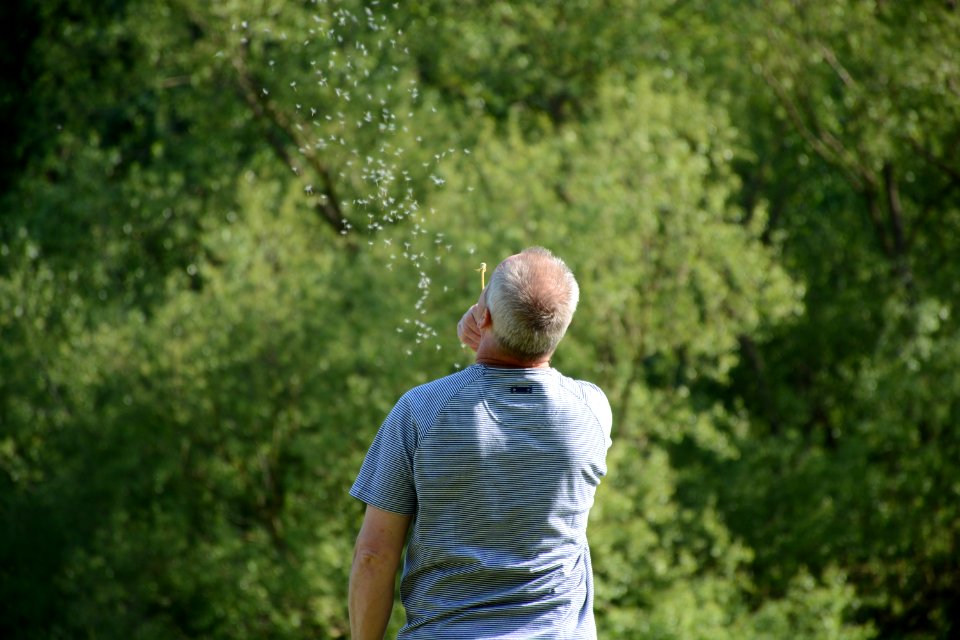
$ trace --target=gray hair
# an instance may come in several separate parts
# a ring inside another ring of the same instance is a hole
[[[539,357],[553,352],[564,335],[572,319],[579,300],[579,288],[573,273],[563,261],[542,247],[532,247],[501,264],[492,274],[486,294],[486,305],[493,319],[493,334],[501,348],[515,356],[523,358]]]

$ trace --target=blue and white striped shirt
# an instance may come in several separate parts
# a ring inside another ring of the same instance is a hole
[[[385,420],[371,446],[350,494],[382,510],[414,516],[401,580],[401,598],[408,618],[398,637],[403,640],[595,639],[592,570],[586,535],[587,519],[600,478],[605,475],[612,419],[609,403],[599,387],[564,376],[552,368],[534,369],[496,368],[478,364],[413,389],[402,397]]]

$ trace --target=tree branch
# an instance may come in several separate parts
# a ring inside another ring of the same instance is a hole
[[[942,158],[938,157],[917,140],[911,136],[907,136],[906,139],[915,151],[921,154],[930,163],[949,177],[952,183],[960,186],[960,171],[946,163]]]
[[[289,120],[271,101],[262,99],[257,91],[257,86],[245,63],[245,45],[233,59],[233,65],[237,73],[237,88],[241,96],[254,114],[264,124],[264,132],[268,143],[279,158],[299,176],[303,174],[301,167],[289,150],[292,147],[299,149],[310,168],[321,179],[322,187],[317,197],[316,208],[322,218],[339,234],[345,234],[351,226],[349,220],[344,216],[336,191],[331,171],[314,154],[311,146],[300,141]]]
[[[246,57],[249,47],[249,41],[244,41],[232,59],[232,64],[237,74],[235,89],[242,100],[246,103],[262,126],[267,143],[277,156],[299,177],[303,178],[303,172],[299,164],[289,151],[290,147],[299,149],[312,170],[318,175],[322,183],[322,188],[318,194],[315,207],[322,219],[339,234],[344,235],[351,226],[350,222],[343,213],[341,205],[336,193],[332,172],[315,155],[310,145],[302,144],[289,120],[271,101],[262,99],[258,91],[260,84],[256,82],[246,66]],[[209,31],[206,19],[188,2],[174,2],[174,6],[184,13],[187,19],[203,32]]]
[[[897,273],[910,296],[911,301],[913,299],[914,287],[913,275],[909,265],[909,250],[906,239],[903,211],[897,183],[891,162],[886,162],[883,167],[883,177],[886,190],[888,210],[893,238],[894,262]]]
[[[764,69],[762,75],[767,83],[772,89],[799,134],[818,155],[826,161],[839,167],[845,171],[857,190],[862,192],[866,187],[866,183],[873,182],[872,176],[861,169],[859,172],[853,170],[846,160],[846,151],[840,142],[831,134],[823,131],[820,127],[816,127],[816,132],[807,124],[804,117],[796,103],[791,99],[781,82],[769,70]]]
[[[770,433],[774,436],[779,435],[781,430],[781,419],[773,401],[773,395],[766,375],[768,375],[763,357],[754,340],[746,334],[740,334],[738,338],[740,351],[753,373],[759,402],[763,416],[769,421]]]
[[[878,242],[883,253],[890,258],[894,258],[894,249],[889,239],[885,225],[883,224],[882,213],[876,192],[872,189],[867,189],[862,192],[866,201],[867,213],[875,232],[877,236]]]
[[[851,75],[843,65],[839,61],[832,49],[822,43],[818,42],[817,45],[818,50],[843,83],[849,89],[857,89],[857,84]]]

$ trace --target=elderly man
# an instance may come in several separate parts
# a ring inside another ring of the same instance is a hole
[[[409,528],[410,532],[400,589],[407,620],[397,637],[404,639],[442,640],[595,638],[591,560],[586,536],[587,520],[597,486],[606,472],[605,457],[610,444],[611,410],[599,387],[566,377],[550,366],[550,359],[573,317],[580,293],[576,280],[564,262],[543,248],[530,248],[503,261],[493,273],[488,285],[457,325],[461,341],[477,352],[475,364],[459,372],[412,389],[401,398],[383,423],[367,454],[350,494],[368,504],[357,541],[349,586],[349,613],[354,640],[382,639],[392,609],[395,577]]]

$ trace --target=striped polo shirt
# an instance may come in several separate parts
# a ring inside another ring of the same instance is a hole
[[[605,455],[610,444],[611,410],[604,393],[595,385],[566,377],[554,369],[497,368],[476,364],[457,373],[420,386],[404,394],[383,423],[366,456],[350,495],[383,510],[413,516],[401,583],[401,598],[408,618],[398,637],[403,640],[568,639],[595,638],[591,560],[586,535],[588,514],[599,482],[606,472]]]

